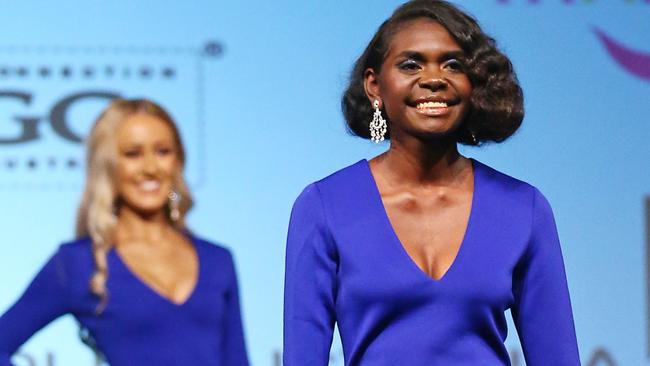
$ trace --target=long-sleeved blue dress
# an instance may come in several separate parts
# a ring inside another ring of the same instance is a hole
[[[328,362],[334,324],[338,324],[346,366],[440,365],[469,366],[511,365],[504,343],[507,333],[505,310],[511,309],[528,366],[580,366],[578,350],[562,255],[552,212],[548,202],[536,188],[499,172],[474,160],[474,192],[468,225],[458,253],[450,268],[440,280],[434,280],[423,272],[406,252],[392,228],[367,161],[363,160],[305,188],[295,203],[291,216],[286,253],[284,333],[284,366],[326,366]]]
[[[109,274],[107,285],[110,296],[104,312],[96,316],[98,298],[89,291],[89,281],[93,272],[93,262],[90,239],[83,239],[62,245],[37,275],[23,295],[0,319],[0,366],[11,365],[10,356],[32,335],[53,320],[65,314],[72,314],[90,333],[111,366],[142,365],[211,365],[244,366],[248,365],[240,314],[237,280],[232,258],[226,249],[191,236],[199,261],[199,276],[195,289],[185,303],[177,305],[164,298],[138,279],[126,266],[114,249],[107,257]]]

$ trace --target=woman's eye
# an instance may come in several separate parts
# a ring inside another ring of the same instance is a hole
[[[162,156],[166,156],[172,153],[172,149],[170,148],[158,148],[157,151],[158,155]]]
[[[420,65],[415,61],[411,60],[406,60],[406,61],[399,63],[398,66],[400,70],[409,71],[416,71],[420,69]]]
[[[460,72],[464,71],[464,66],[462,62],[456,59],[451,59],[446,62],[444,67],[455,71],[460,71]]]
[[[128,157],[129,158],[135,158],[139,157],[140,153],[138,150],[128,150],[123,152],[124,156]]]

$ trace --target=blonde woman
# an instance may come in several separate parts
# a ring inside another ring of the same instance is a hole
[[[22,296],[0,319],[0,366],[11,365],[10,357],[31,335],[63,314],[72,314],[92,338],[93,343],[111,365],[248,365],[240,315],[237,281],[232,258],[228,250],[197,238],[188,232],[184,224],[184,217],[193,203],[182,174],[185,158],[179,133],[171,117],[159,106],[147,100],[116,100],[99,116],[88,139],[87,180],[77,219],[77,240],[61,246],[36,277]]]

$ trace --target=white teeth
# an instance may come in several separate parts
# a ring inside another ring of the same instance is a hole
[[[424,102],[422,103],[418,103],[417,106],[418,109],[435,108],[444,108],[448,106],[447,103],[443,102]]]
[[[160,187],[160,183],[158,181],[154,181],[150,180],[149,181],[145,181],[141,183],[140,184],[140,189],[144,191],[153,191],[159,188]]]

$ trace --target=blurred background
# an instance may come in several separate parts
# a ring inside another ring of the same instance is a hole
[[[60,243],[71,239],[84,176],[83,140],[97,113],[115,96],[151,98],[168,108],[180,126],[189,159],[186,173],[197,203],[188,221],[195,234],[229,247],[234,253],[238,269],[248,350],[253,365],[279,365],[282,345],[282,300],[285,239],[291,205],[304,186],[362,158],[369,158],[388,148],[347,135],[340,109],[340,98],[353,63],[380,24],[401,1],[252,0],[247,2],[202,0],[186,1],[0,1],[0,312],[10,307]],[[650,243],[650,145],[650,0],[476,0],[454,2],[474,15],[512,59],[525,93],[527,116],[520,131],[504,144],[462,149],[464,153],[540,188],[553,206],[562,243],[583,365],[650,365],[650,341],[648,329],[648,247]],[[94,365],[94,355],[78,341],[76,322],[69,316],[57,320],[26,343],[15,360],[16,365]],[[507,343],[514,366],[525,364],[512,323]],[[331,365],[343,365],[340,345],[334,342]]]

